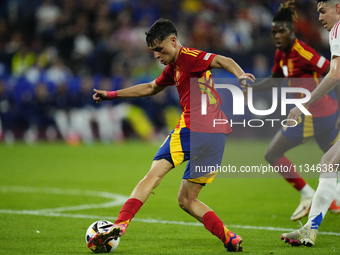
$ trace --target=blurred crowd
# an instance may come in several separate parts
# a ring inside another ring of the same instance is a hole
[[[155,97],[131,100],[118,100],[96,105],[92,99],[93,88],[112,90],[130,86],[155,79],[161,72],[163,67],[153,59],[153,54],[147,47],[145,41],[145,32],[155,20],[161,17],[171,19],[176,25],[182,45],[191,47],[232,57],[247,71],[253,72],[257,77],[264,77],[269,74],[275,50],[271,37],[271,23],[273,15],[284,1],[278,0],[125,0],[1,0],[0,5],[0,140],[10,143],[17,139],[24,139],[28,142],[34,142],[40,139],[55,140],[61,138],[70,143],[91,143],[97,139],[103,142],[122,141],[128,137],[137,137],[148,140],[153,139],[159,134],[167,133],[178,121],[180,115],[177,92],[173,88],[165,90]],[[319,23],[314,0],[302,0],[297,2],[299,21],[295,24],[297,37],[328,57],[328,34]],[[226,72],[217,72],[215,76],[222,77],[227,76]]]

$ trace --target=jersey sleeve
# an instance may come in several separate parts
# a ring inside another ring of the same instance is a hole
[[[190,72],[193,73],[201,73],[205,71],[210,70],[210,65],[213,59],[216,55],[216,54],[204,52],[205,51],[200,51],[192,49],[191,49],[186,52],[185,53],[188,64],[188,68],[190,68]]]
[[[155,81],[155,83],[159,86],[173,86],[175,84],[173,72],[172,71],[170,65],[167,65],[162,72],[162,73]]]
[[[272,69],[272,73],[277,73],[275,74],[283,75],[282,67],[280,65],[280,56],[279,56],[280,54],[278,49],[275,54],[274,61],[274,65]]]
[[[197,72],[205,71],[211,69],[210,66],[211,63],[213,59],[216,55],[216,54],[211,53],[207,53],[203,51],[201,51],[201,52],[198,56],[198,58],[194,69],[197,69]]]
[[[329,60],[328,60],[324,57],[316,53],[313,57],[309,63],[309,65],[307,67],[309,66],[310,67],[312,71],[315,71],[320,74],[323,74],[329,65]]]
[[[332,31],[330,33],[330,45],[332,58],[334,56],[340,56],[340,22],[337,22],[334,27],[334,32],[332,28]]]
[[[307,53],[301,53],[301,66],[307,71],[311,71],[316,72],[322,75],[325,71],[327,68],[329,64],[329,62],[325,57],[321,56],[312,48],[308,46],[305,46],[306,52]]]

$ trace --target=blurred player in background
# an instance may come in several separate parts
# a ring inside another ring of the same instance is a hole
[[[301,87],[307,89],[311,92],[319,85],[322,75],[326,75],[329,70],[329,61],[318,54],[315,50],[296,38],[294,32],[294,27],[293,22],[297,16],[294,10],[294,0],[282,4],[280,8],[274,16],[272,26],[272,36],[277,48],[275,55],[275,60],[271,76],[252,86],[254,91],[260,91],[272,89],[284,80],[275,78],[287,78],[290,87]],[[339,138],[339,131],[340,121],[337,101],[328,95],[324,95],[317,102],[308,108],[313,116],[308,116],[302,115],[298,120],[298,125],[293,128],[282,127],[274,137],[269,145],[265,154],[265,159],[273,166],[287,166],[289,170],[293,164],[284,154],[289,150],[305,142],[314,137],[321,149],[326,153]],[[294,221],[299,219],[307,215],[309,211],[315,191],[297,172],[292,171],[280,173],[294,188],[300,192],[301,198],[299,205],[292,215],[290,219]],[[340,100],[340,90],[337,86],[335,90],[338,100]],[[295,98],[300,98],[305,95],[294,93]],[[340,209],[340,207],[335,208],[335,203],[333,209]]]
[[[89,248],[95,251],[103,246],[106,241],[124,234],[129,223],[148,198],[153,189],[157,187],[164,176],[173,168],[188,160],[187,166],[184,173],[178,196],[178,201],[181,208],[199,221],[214,235],[222,241],[227,251],[242,251],[242,238],[234,233],[228,230],[219,217],[206,205],[197,199],[199,193],[206,183],[210,183],[215,178],[216,171],[209,174],[203,173],[193,176],[192,169],[201,164],[214,165],[221,163],[227,134],[231,132],[230,124],[213,127],[213,119],[227,119],[220,109],[220,103],[214,99],[207,107],[207,115],[201,115],[201,95],[208,91],[210,95],[218,96],[214,88],[210,68],[223,68],[237,77],[240,83],[244,86],[247,80],[253,81],[255,77],[251,74],[246,74],[232,59],[219,55],[208,53],[191,48],[182,47],[177,37],[177,31],[172,22],[163,18],[154,23],[146,33],[146,39],[148,46],[154,53],[154,57],[166,66],[162,73],[156,80],[117,91],[94,90],[93,98],[98,102],[118,98],[132,98],[149,96],[157,94],[169,86],[176,85],[179,94],[182,113],[179,123],[166,139],[159,149],[149,171],[143,179],[137,184],[130,197],[121,210],[114,226],[106,232],[96,234],[88,243]],[[195,120],[195,114],[202,117]],[[197,94],[193,93],[192,87]]]
[[[307,223],[298,230],[288,233],[281,234],[281,239],[293,245],[298,245],[313,246],[317,237],[318,229],[327,212],[327,211],[336,195],[337,183],[337,173],[340,162],[340,143],[339,139],[326,153],[322,158],[320,163],[321,169],[318,187],[314,196],[309,214]],[[312,92],[310,100],[302,106],[306,108],[310,107],[316,104],[320,98],[328,93],[332,89],[339,86],[340,82],[340,0],[317,0],[317,9],[319,13],[319,19],[324,27],[330,32],[329,37],[331,53],[330,71],[325,77],[316,89]],[[288,119],[298,120],[302,113],[300,109],[296,107],[289,112]]]

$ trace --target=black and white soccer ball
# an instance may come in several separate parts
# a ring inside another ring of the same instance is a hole
[[[97,232],[102,232],[106,231],[113,225],[115,225],[111,222],[106,220],[100,220],[95,222],[90,225],[86,232],[85,239],[87,243]],[[110,253],[112,252],[118,247],[120,239],[119,240],[119,236],[116,240],[114,239],[113,239],[106,243],[104,247],[102,249],[94,251],[96,253]]]

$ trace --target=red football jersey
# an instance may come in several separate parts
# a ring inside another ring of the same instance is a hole
[[[212,60],[216,55],[192,48],[182,47],[176,62],[167,65],[160,76],[156,80],[156,84],[159,86],[169,86],[176,85],[179,95],[182,112],[181,119],[184,118],[185,126],[194,132],[219,133],[231,133],[231,128],[229,123],[223,124],[218,124],[214,126],[214,119],[220,119],[227,120],[227,118],[220,108],[219,98],[215,89],[214,88],[214,84],[210,70],[210,64]],[[201,114],[201,94],[207,94],[207,112],[205,116]],[[181,122],[176,126],[179,127],[179,126]]]
[[[307,89],[311,92],[318,86],[321,81],[322,74],[324,73],[330,62],[325,58],[317,53],[314,49],[297,39],[295,39],[295,42],[292,47],[291,51],[287,54],[283,51],[277,50],[275,56],[275,62],[271,72],[283,75],[289,79],[288,83],[290,87],[299,87]],[[309,107],[308,109],[314,117],[325,117],[334,114],[338,109],[337,101],[329,95],[325,95]],[[304,97],[304,94],[294,93],[293,94],[295,98],[299,98]]]

